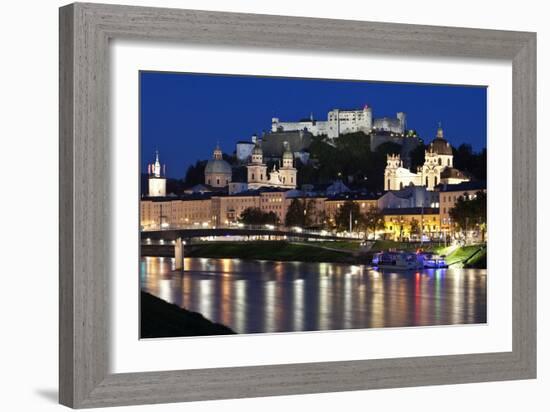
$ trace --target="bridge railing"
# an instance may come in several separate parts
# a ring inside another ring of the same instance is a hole
[[[231,225],[218,225],[214,226],[210,225],[207,226],[203,225],[188,225],[167,225],[159,227],[158,225],[154,226],[144,227],[141,228],[141,232],[156,232],[163,231],[186,230],[199,230],[232,229],[257,230],[260,231],[271,230],[281,232],[288,232],[292,233],[333,236],[337,236],[339,234],[333,231],[308,229],[294,226],[295,227],[288,227],[281,225],[272,225],[268,224],[260,225],[245,224]]]
[[[305,230],[301,228],[289,228],[281,226],[277,226],[267,225],[245,225],[237,227],[223,227],[199,228],[194,226],[164,228],[160,230],[141,231],[141,236],[146,242],[155,239],[173,240],[178,237],[193,238],[203,238],[226,236],[249,236],[272,237],[297,238],[306,239],[308,238],[320,240],[324,239],[329,240],[362,241],[363,237],[358,234],[354,236],[344,233],[336,233],[323,230]]]

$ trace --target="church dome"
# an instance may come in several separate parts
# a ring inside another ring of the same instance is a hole
[[[223,154],[218,144],[213,153],[213,158],[207,162],[205,169],[205,174],[226,174],[231,175],[232,171],[231,167],[223,158]]]
[[[293,160],[293,154],[289,149],[285,150],[282,157],[283,157],[283,159]]]
[[[252,153],[254,155],[263,155],[263,152],[260,146],[258,145],[256,145],[253,150]]]
[[[212,159],[207,162],[205,169],[205,173],[208,174],[226,174],[231,175],[232,171],[231,167],[227,161],[220,159]]]
[[[437,133],[436,137],[428,147],[428,151],[433,152],[440,155],[453,155],[452,148],[448,141],[444,139],[443,135],[443,131],[441,127],[439,127]]]
[[[450,167],[446,167],[441,173],[441,178],[444,179],[454,178],[457,179],[467,179],[467,177],[464,173],[457,169]]]

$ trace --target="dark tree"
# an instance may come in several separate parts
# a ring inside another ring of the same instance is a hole
[[[181,179],[174,179],[168,178],[166,184],[166,190],[167,194],[174,194],[178,195],[183,194],[185,185],[185,182]]]
[[[485,240],[487,205],[487,197],[485,192],[479,191],[473,199],[469,199],[465,196],[460,196],[453,208],[449,210],[449,214],[457,229],[461,231],[479,230],[482,236],[482,240]]]
[[[385,142],[376,147],[376,154],[384,158],[385,159],[388,154],[400,154],[401,150],[401,145],[398,144],[393,142]]]
[[[352,201],[348,200],[339,208],[336,214],[335,219],[336,227],[340,230],[349,230],[351,221],[352,230],[363,225],[364,225],[364,216],[360,212],[360,208],[358,204]]]
[[[237,165],[239,164],[236,154],[229,155],[225,153],[222,153],[222,156],[223,160],[227,161],[230,165]]]
[[[297,175],[297,182],[298,188],[305,184],[315,184],[319,182],[319,169],[317,164],[316,166],[313,162],[309,162],[305,164],[300,161],[300,159],[296,159],[295,166],[298,172]]]
[[[366,188],[371,192],[381,192],[384,187],[384,172],[387,162],[387,154],[399,154],[401,150],[401,146],[393,142],[386,142],[381,144],[376,148],[375,152],[371,153],[371,157],[365,165],[366,175],[368,179],[366,183]]]
[[[313,202],[306,199],[301,200],[297,198],[294,198],[289,206],[285,219],[285,225],[288,227],[294,226],[305,227],[311,227],[313,223],[314,219],[313,212],[314,214],[313,206]]]
[[[480,153],[475,153],[470,144],[461,144],[459,147],[453,150],[454,159],[453,160],[454,167],[471,175],[478,180],[486,180],[487,172],[487,159],[485,147]]]
[[[335,142],[319,136],[313,138],[309,148],[310,154],[310,162],[306,165],[297,164],[299,184],[310,183],[327,183],[339,179],[343,180],[352,189],[359,189],[374,192],[383,191],[383,177],[387,154],[395,154],[400,153],[401,147],[398,143],[388,142],[379,145],[373,153],[370,148],[370,136],[362,132],[341,135]]]
[[[273,212],[269,212],[267,213],[258,208],[246,208],[241,214],[239,221],[242,223],[249,225],[261,225],[270,224],[275,225],[279,223],[279,219],[277,215]]]
[[[411,221],[410,227],[410,231],[411,235],[418,236],[421,234],[421,230],[419,221],[417,219],[413,218]]]
[[[423,165],[425,160],[425,154],[426,146],[423,144],[419,144],[411,151],[409,155],[410,157],[410,169],[413,173],[414,172],[418,169],[418,167]]]
[[[340,155],[338,149],[330,144],[326,139],[318,137],[314,137],[309,148],[310,152],[310,158],[312,162],[318,165],[315,171],[311,170],[307,171],[317,180],[313,183],[320,183],[329,182],[337,178],[339,173],[341,173],[341,165],[339,159]]]
[[[206,165],[207,161],[201,160],[203,161],[197,161],[195,164],[188,167],[185,177],[185,183],[188,187],[197,185],[198,184],[204,184],[204,172]]]

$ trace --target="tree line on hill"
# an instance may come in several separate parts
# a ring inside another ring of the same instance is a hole
[[[375,150],[371,152],[369,136],[362,132],[341,135],[333,144],[329,143],[325,137],[314,137],[309,149],[311,162],[306,165],[299,164],[298,181],[300,185],[306,183],[327,183],[340,178],[353,189],[362,189],[374,193],[383,192],[384,184],[384,171],[386,166],[388,154],[401,154],[402,146],[393,142],[386,142],[377,146]],[[476,154],[470,144],[462,144],[457,148],[453,147],[454,167],[466,173],[474,179],[485,180],[487,175],[486,164],[487,159],[486,148]],[[409,153],[411,171],[416,172],[417,168],[423,165],[427,146],[422,142]]]
[[[309,148],[310,160],[307,164],[303,164],[300,160],[296,158],[296,166],[298,170],[298,188],[305,184],[327,184],[340,179],[352,189],[377,193],[383,191],[384,184],[383,177],[388,154],[399,154],[402,148],[398,143],[387,142],[380,145],[372,152],[370,148],[370,140],[368,135],[362,132],[357,132],[343,135],[331,142],[324,136],[313,137]],[[454,167],[465,172],[473,178],[479,180],[486,180],[487,172],[486,166],[487,154],[485,149],[476,154],[469,144],[461,144],[458,148],[453,147],[454,161]],[[204,184],[204,172],[207,160],[197,160],[195,164],[188,166],[183,179],[167,179],[167,193],[182,194],[184,189],[199,184]],[[415,172],[424,162],[424,154],[427,146],[421,143],[409,153],[411,170]],[[246,176],[245,167],[238,162],[235,155],[224,154],[224,159],[234,167],[234,173],[241,179]],[[145,191],[148,186],[141,184]]]

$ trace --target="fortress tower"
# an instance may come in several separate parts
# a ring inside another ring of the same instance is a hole
[[[402,112],[398,112],[396,115],[397,120],[398,119],[401,131],[401,133],[404,133],[406,130],[406,113]]]

